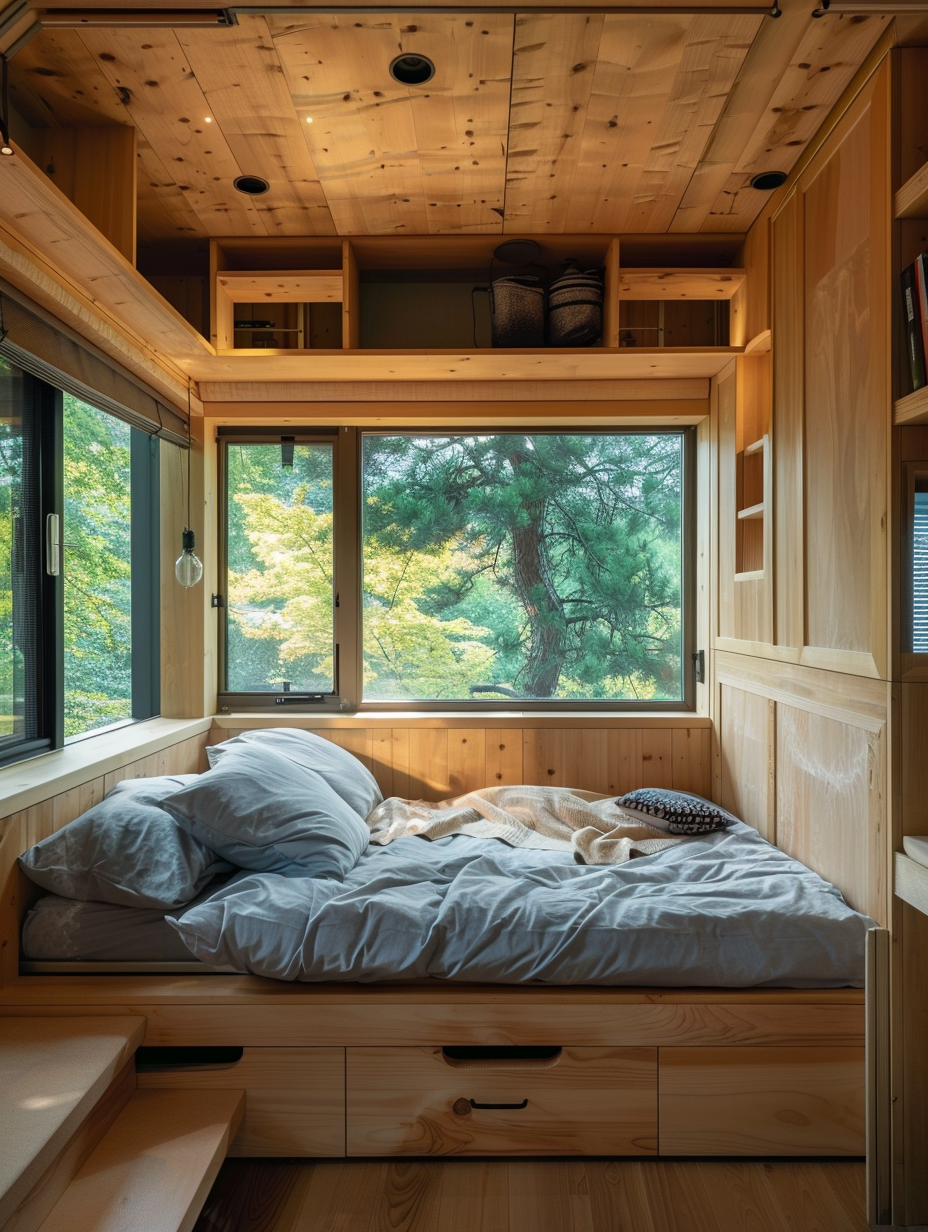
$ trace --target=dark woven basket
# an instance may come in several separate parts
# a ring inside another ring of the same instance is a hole
[[[493,347],[519,348],[544,346],[545,332],[545,292],[539,276],[530,274],[502,275],[490,283],[491,338]]]
[[[574,270],[569,270],[550,285],[548,297],[547,343],[551,346],[591,346],[599,343],[602,331],[602,315],[603,285],[600,275],[595,271],[584,273]]]

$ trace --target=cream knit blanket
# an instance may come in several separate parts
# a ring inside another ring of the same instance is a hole
[[[615,804],[615,798],[575,789],[526,785],[488,787],[436,803],[388,797],[368,817],[372,843],[385,845],[400,837],[412,835],[432,839],[454,834],[500,839],[514,847],[573,851],[577,862],[592,865],[620,864],[636,856],[650,855],[683,841],[628,816]]]

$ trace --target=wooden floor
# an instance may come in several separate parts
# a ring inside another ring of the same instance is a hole
[[[450,1160],[309,1162],[294,1160],[230,1160],[223,1167],[193,1232],[867,1232],[863,1162],[742,1162],[566,1160],[491,1161]]]

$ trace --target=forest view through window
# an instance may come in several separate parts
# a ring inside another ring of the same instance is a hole
[[[305,694],[310,702],[340,697],[371,703],[532,704],[566,702],[679,705],[684,702],[684,485],[687,432],[363,433],[341,431],[321,440],[230,441],[225,447],[226,547],[225,675],[229,693]],[[359,496],[338,494],[336,452],[349,450],[355,491],[360,463]]]
[[[491,435],[365,436],[363,452],[363,607],[365,698],[372,700],[682,700],[682,517],[683,437],[679,434],[506,434]]]

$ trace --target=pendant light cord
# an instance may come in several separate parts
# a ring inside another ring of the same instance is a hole
[[[191,424],[191,385],[190,378],[188,378],[187,395],[188,412],[187,429],[187,489],[186,496],[187,512],[185,530],[189,531],[191,527],[191,456],[192,445]]]

